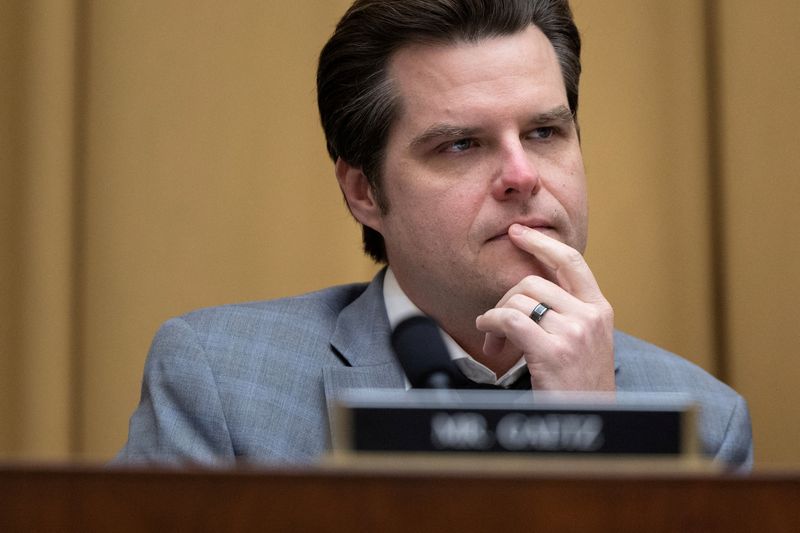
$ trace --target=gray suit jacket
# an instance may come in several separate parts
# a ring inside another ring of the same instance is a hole
[[[262,462],[297,463],[315,461],[330,447],[329,411],[338,394],[348,387],[404,388],[404,375],[390,347],[390,330],[382,294],[383,272],[370,283],[340,286],[297,297],[199,310],[166,322],[155,336],[145,367],[140,404],[131,419],[127,443],[115,460],[116,464],[142,462],[224,464],[239,458]],[[741,396],[692,363],[635,338],[615,332],[616,383],[619,391],[689,392],[701,403],[700,423],[702,444],[708,454],[733,466],[749,467],[753,459],[749,411]]]

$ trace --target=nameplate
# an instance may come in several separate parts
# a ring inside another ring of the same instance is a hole
[[[334,437],[334,453],[458,453],[557,455],[632,456],[683,456],[697,453],[695,437],[695,406],[689,398],[679,395],[618,394],[614,396],[560,394],[556,396],[528,391],[435,391],[423,390],[397,391],[353,390],[342,396],[335,414]]]

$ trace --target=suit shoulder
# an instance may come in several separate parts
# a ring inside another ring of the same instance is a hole
[[[614,338],[615,344],[615,355],[618,365],[617,382],[621,390],[667,392],[687,392],[696,394],[700,391],[713,394],[718,394],[731,399],[738,397],[738,393],[699,366],[682,357],[657,346],[622,332],[617,331]]]
[[[190,337],[206,352],[211,360],[240,359],[249,355],[272,358],[290,351],[294,352],[301,351],[311,357],[328,354],[330,337],[335,328],[340,312],[363,293],[368,284],[360,283],[333,287],[301,295],[277,299],[225,305],[199,309],[169,320],[161,327],[154,340],[153,346],[168,345],[185,342]]]
[[[341,310],[358,298],[368,286],[365,282],[335,286],[305,294],[268,300],[229,304],[199,309],[187,313],[177,318],[202,331],[215,326],[229,327],[238,324],[254,324],[278,320],[286,326],[294,325],[298,326],[313,321],[320,327],[329,324],[333,324]]]
[[[615,332],[615,355],[618,365],[616,390],[636,392],[676,392],[688,394],[697,401],[700,407],[699,434],[704,451],[718,461],[733,467],[749,469],[752,464],[753,451],[750,415],[744,398],[730,387],[690,361],[656,346],[620,332]]]

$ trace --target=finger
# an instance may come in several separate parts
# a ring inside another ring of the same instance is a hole
[[[555,271],[558,283],[566,290],[581,300],[588,302],[605,300],[593,275],[582,255],[576,250],[565,244],[542,233],[522,225],[514,224],[509,229],[508,233],[511,240],[518,247],[534,256],[544,264]]]
[[[542,300],[531,298],[523,294],[514,294],[503,306],[499,306],[494,309],[504,308],[516,310],[529,318],[533,324],[544,327],[542,323],[545,319],[545,314],[549,318],[555,318],[558,313],[554,310],[555,306],[546,303]],[[547,310],[539,314],[540,317],[539,321],[534,319],[534,311],[537,311],[539,305],[544,305]],[[545,329],[551,333],[556,332],[550,327]],[[551,326],[555,323],[552,319],[548,321]]]
[[[506,347],[506,340],[505,336],[494,333],[486,333],[484,341],[483,350],[484,354],[489,357],[494,357],[500,355]]]
[[[518,347],[531,346],[538,346],[546,350],[551,343],[549,333],[535,324],[527,314],[515,309],[506,307],[491,309],[476,319],[476,328],[488,334],[484,346],[484,350],[490,349],[492,353],[486,353],[487,356],[495,355],[509,342]],[[552,309],[548,314],[552,313]]]
[[[497,313],[497,310],[502,309],[512,310],[525,317],[527,321],[522,320],[522,326],[529,328],[539,328],[550,334],[559,335],[569,331],[569,322],[566,316],[557,311],[555,307],[545,303],[547,310],[541,315],[541,319],[538,322],[533,319],[533,312],[541,302],[526,297],[522,295],[518,295],[508,301],[504,307],[487,311],[484,316],[494,317],[499,315],[501,321],[503,317],[513,316],[506,313]],[[503,345],[506,343],[506,330],[499,329],[491,334],[497,337],[502,337]],[[499,343],[494,340],[490,342],[490,348],[495,348]],[[483,324],[493,324],[491,322]]]
[[[539,303],[544,303],[550,307],[566,314],[579,313],[586,304],[555,283],[539,276],[528,276],[513,287],[501,298],[496,307],[506,306],[511,300],[515,300],[513,307],[524,312],[527,306],[529,312]]]

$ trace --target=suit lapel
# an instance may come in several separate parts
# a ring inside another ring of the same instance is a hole
[[[385,270],[381,270],[375,277],[362,294],[340,312],[335,329],[331,337],[331,347],[349,366],[323,368],[324,387],[329,416],[333,413],[336,400],[340,398],[344,390],[354,388],[405,388],[405,376],[391,348],[390,327],[386,313],[383,295],[383,279]]]
[[[333,350],[339,354],[346,363],[353,367],[361,367],[397,363],[391,347],[390,328],[383,298],[383,276],[385,271],[380,271],[359,297],[343,308],[339,314],[330,342]],[[397,369],[402,373],[398,364]]]

